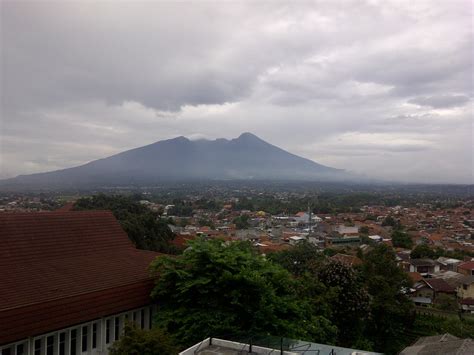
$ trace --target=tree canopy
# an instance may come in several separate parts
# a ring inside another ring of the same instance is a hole
[[[120,196],[109,196],[101,194],[79,199],[73,207],[77,210],[110,210],[118,220],[122,227],[136,247],[140,249],[167,252],[173,252],[174,250],[170,243],[174,236],[168,225],[167,221],[160,218],[153,212],[146,207],[142,205],[136,200],[130,197]]]
[[[238,217],[236,217],[233,221],[233,222],[236,226],[237,229],[245,229],[249,228],[250,224],[249,223],[249,216],[247,215],[242,215]]]
[[[429,258],[433,258],[436,256],[436,252],[426,244],[420,244],[415,247],[410,254],[411,259]]]
[[[406,249],[411,249],[413,245],[413,242],[410,236],[406,233],[400,230],[395,230],[392,234],[392,240],[393,246],[397,247],[408,248]]]
[[[393,250],[384,244],[379,244],[366,255],[362,269],[362,276],[371,300],[370,305],[371,316],[369,320],[366,334],[368,338],[372,339],[375,344],[375,348],[382,350],[387,353],[393,353],[399,350],[405,345],[403,336],[405,329],[410,327],[413,320],[413,303],[406,297],[404,292],[411,286],[411,282],[406,273],[398,267],[395,254]]]
[[[333,342],[336,329],[326,318],[314,315],[310,301],[298,297],[299,284],[288,271],[257,254],[249,243],[240,242],[230,244],[217,240],[204,241],[197,240],[190,243],[190,248],[179,258],[160,257],[152,264],[151,269],[158,277],[152,295],[159,307],[156,318],[157,325],[175,335],[183,345],[190,345],[210,336],[221,336],[274,335],[292,338],[317,340],[325,342]]]
[[[125,325],[123,334],[118,341],[115,341],[109,350],[110,355],[154,355],[158,354],[163,355],[174,355],[178,354],[177,348],[175,346],[171,337],[160,329],[158,328],[154,328],[150,330],[143,330],[137,327],[132,322]]]

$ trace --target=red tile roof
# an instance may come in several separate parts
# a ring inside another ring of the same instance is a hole
[[[417,282],[422,280],[423,278],[421,274],[417,272],[408,272],[408,275],[413,282]]]
[[[474,261],[467,261],[469,262],[465,262],[459,265],[458,264],[458,269],[470,270],[474,270]]]
[[[195,236],[189,235],[187,235],[177,234],[173,240],[170,242],[174,245],[179,248],[186,248],[187,246],[187,242],[195,239]]]
[[[102,211],[70,212],[16,213],[0,213],[0,344],[43,333],[145,305],[150,303],[149,293],[153,285],[147,270],[148,265],[160,253],[136,250],[110,211]]]

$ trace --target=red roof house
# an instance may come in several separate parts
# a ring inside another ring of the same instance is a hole
[[[458,272],[467,275],[474,275],[474,261],[469,261],[458,265]]]
[[[93,335],[98,326],[105,327],[105,317],[151,305],[150,292],[153,286],[147,268],[151,261],[160,254],[154,252],[137,250],[110,211],[75,211],[73,212],[0,213],[0,350],[7,344],[20,341],[23,351],[27,354],[39,346],[42,354],[49,354],[50,337],[56,345],[63,334],[76,335],[79,340],[66,346],[76,346],[79,351],[89,351],[103,345]],[[98,322],[78,328],[76,333],[72,332],[53,333],[69,327],[94,320]],[[102,331],[111,331],[109,322]],[[46,332],[53,335],[41,338]],[[120,327],[124,321],[120,318]],[[147,312],[147,319],[152,316]]]

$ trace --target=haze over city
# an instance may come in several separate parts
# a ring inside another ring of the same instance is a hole
[[[23,2],[3,1],[1,5],[2,80],[0,178],[71,167],[160,140],[183,136],[191,138],[234,138],[247,130],[286,150],[328,166],[365,174],[370,177],[406,182],[473,183],[472,142],[472,2],[459,1],[344,1],[343,5],[333,2],[240,2],[210,3],[125,2],[117,6],[112,2]]]

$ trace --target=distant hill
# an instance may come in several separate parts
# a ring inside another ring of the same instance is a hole
[[[59,188],[95,186],[146,185],[167,181],[218,180],[290,180],[333,181],[351,180],[351,175],[342,170],[328,167],[290,153],[264,141],[251,133],[244,133],[235,139],[197,140],[193,141],[183,137],[160,141],[152,144],[120,153],[106,158],[93,161],[81,166],[49,172],[20,176],[0,182],[0,187]]]

